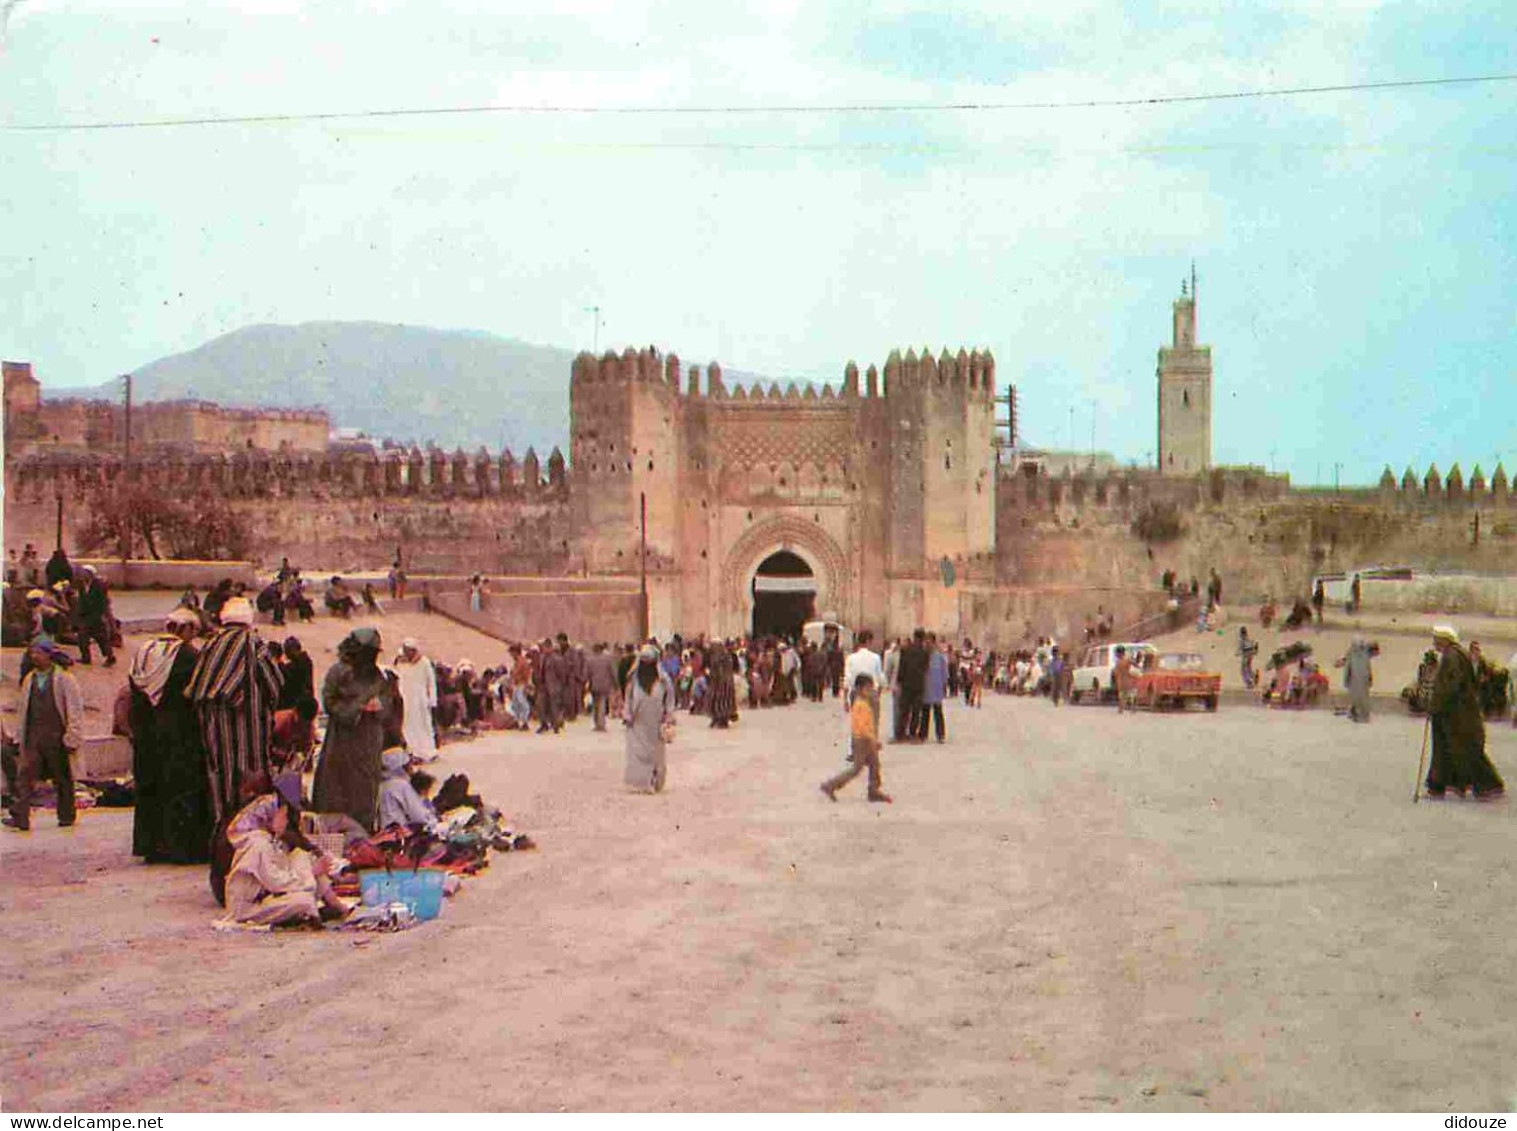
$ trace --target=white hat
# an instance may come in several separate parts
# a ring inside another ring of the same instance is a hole
[[[1459,635],[1457,629],[1451,626],[1445,625],[1434,625],[1432,632],[1434,640],[1443,640],[1450,643],[1459,644]]]
[[[236,624],[250,626],[254,623],[254,612],[252,604],[244,597],[233,597],[224,604],[220,614],[220,619],[223,624]]]
[[[402,642],[402,648],[408,650],[419,651],[419,645],[415,638],[411,637],[406,637]]]
[[[166,618],[166,627],[171,630],[183,626],[193,626],[198,628],[200,623],[198,615],[191,609],[180,607],[172,611]]]

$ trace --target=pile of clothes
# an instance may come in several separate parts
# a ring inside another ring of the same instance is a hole
[[[425,867],[441,869],[453,877],[472,876],[488,866],[488,851],[520,851],[537,847],[530,837],[507,827],[499,810],[486,804],[478,794],[471,793],[468,775],[452,774],[437,792],[435,801],[429,798],[432,780],[425,772],[410,772],[404,750],[394,749],[384,752],[386,779],[381,788],[381,831],[343,847],[343,867],[332,875],[334,891],[347,898],[359,895],[359,872],[372,869],[401,870]],[[450,896],[459,887],[454,882],[444,889]]]
[[[79,780],[74,783],[75,811],[96,808],[131,808],[135,801],[132,778],[120,779]],[[50,781],[38,781],[31,795],[31,806],[38,809],[55,809],[57,805],[56,786]],[[7,807],[10,803],[10,779],[12,771],[6,767],[4,796],[0,800]]]
[[[487,867],[489,851],[518,851],[537,847],[531,838],[508,827],[500,812],[471,791],[467,775],[451,775],[431,802],[432,778],[423,771],[412,771],[404,748],[383,753],[385,776],[380,795],[381,831],[371,834],[348,815],[301,812],[298,775],[285,775],[277,784],[264,777],[249,784],[255,796],[215,834],[211,870],[211,891],[229,912],[216,922],[221,930],[328,925],[361,930],[401,930],[415,924],[415,915],[394,904],[356,908],[345,902],[362,896],[361,873],[379,869],[396,873],[424,868],[444,872],[443,895],[453,895],[464,879]]]

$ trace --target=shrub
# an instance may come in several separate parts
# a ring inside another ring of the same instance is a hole
[[[1134,519],[1131,525],[1132,533],[1146,543],[1161,544],[1175,541],[1183,535],[1184,529],[1178,508],[1174,504],[1165,502],[1149,502]]]

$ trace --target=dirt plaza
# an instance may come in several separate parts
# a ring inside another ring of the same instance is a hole
[[[835,702],[747,713],[728,734],[683,717],[664,796],[633,795],[620,788],[621,734],[595,735],[583,721],[560,737],[499,734],[444,748],[443,771],[462,770],[541,844],[538,852],[498,856],[432,923],[398,935],[218,935],[203,870],[144,866],[130,857],[130,812],[93,810],[68,834],[40,813],[33,834],[4,840],[0,972],[8,989],[0,1087],[7,1110],[713,1110],[1482,1110],[1517,1104],[1517,883],[1511,803],[1411,802],[1423,723],[1382,702],[1371,725],[1355,726],[1325,710],[1294,713],[1226,703],[1217,714],[1133,715],[987,695],[982,710],[950,705],[948,745],[885,746],[884,776],[895,805],[867,805],[860,780],[830,805],[815,785],[841,758],[844,716]],[[1517,774],[1517,734],[1493,723],[1488,750],[1509,783]]]

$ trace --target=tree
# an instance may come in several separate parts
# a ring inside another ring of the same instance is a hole
[[[167,497],[160,489],[141,484],[119,484],[95,493],[87,500],[88,520],[80,538],[86,551],[124,553],[130,548],[145,548],[151,559],[210,560],[235,560],[245,557],[251,540],[247,519],[230,508],[224,500],[207,492],[186,498]]]

